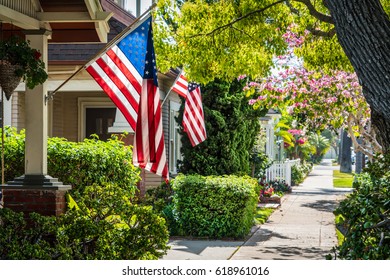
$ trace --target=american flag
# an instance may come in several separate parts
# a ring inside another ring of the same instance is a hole
[[[195,83],[189,83],[188,86],[183,117],[183,126],[184,130],[187,134],[192,145],[195,146],[202,142],[206,140],[207,137],[205,125],[201,94],[200,89],[200,85]]]
[[[168,172],[166,155],[165,150],[164,135],[162,129],[162,120],[159,89],[158,88],[155,58],[152,36],[152,18],[149,16],[142,21],[130,32],[122,39],[106,51],[100,56],[87,64],[86,69],[111,99],[128,121],[131,127],[135,131],[133,157],[133,164],[141,167],[163,177],[168,181]]]
[[[176,93],[185,98],[186,98],[188,90],[188,83],[187,78],[183,75],[185,75],[183,71],[179,74],[179,75],[172,88],[172,91],[176,92]]]

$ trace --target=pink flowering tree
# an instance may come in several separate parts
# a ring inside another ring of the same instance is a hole
[[[303,44],[305,35],[300,36],[290,30],[295,26],[291,26],[283,36],[289,46],[289,50],[285,56],[278,56],[276,63],[279,67],[279,71],[265,79],[258,81],[250,81],[244,89],[248,96],[253,96],[249,103],[255,109],[277,109],[286,113],[295,119],[299,127],[312,131],[321,131],[325,129],[336,129],[343,128],[347,130],[352,140],[355,152],[361,151],[370,157],[376,152],[381,152],[381,147],[375,139],[375,134],[371,127],[369,107],[362,93],[362,89],[355,73],[349,73],[342,71],[330,71],[331,75],[320,71],[309,71],[298,62],[294,60],[293,50]],[[362,140],[359,144],[357,138]]]

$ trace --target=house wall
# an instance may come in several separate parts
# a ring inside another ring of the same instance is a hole
[[[25,128],[25,109],[24,111],[25,105],[25,93],[23,92],[16,92],[12,94],[12,99],[11,120],[11,126],[16,127],[17,131],[21,131],[20,130]]]

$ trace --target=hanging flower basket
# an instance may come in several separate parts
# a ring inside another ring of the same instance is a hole
[[[41,59],[41,53],[37,50],[30,47],[29,42],[24,40],[21,37],[13,36],[8,39],[0,42],[0,86],[6,95],[7,99],[9,99],[13,92],[20,82],[21,80],[25,81],[27,88],[33,89],[36,85],[44,83],[48,77],[44,63]]]
[[[6,61],[2,60],[1,62],[0,60],[0,85],[5,94],[5,95],[8,101],[9,100],[12,94],[21,81],[21,77],[15,74],[15,72],[20,71],[21,67],[21,66],[17,65],[13,65]]]

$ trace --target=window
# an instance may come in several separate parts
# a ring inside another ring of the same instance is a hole
[[[180,126],[179,125],[175,119],[178,116],[180,107],[180,103],[170,101],[170,105],[169,124],[170,130],[169,137],[170,135],[169,144],[169,170],[171,174],[177,174],[178,172],[177,168],[178,160],[182,160],[182,156],[180,151],[181,147],[181,136],[179,133]]]

